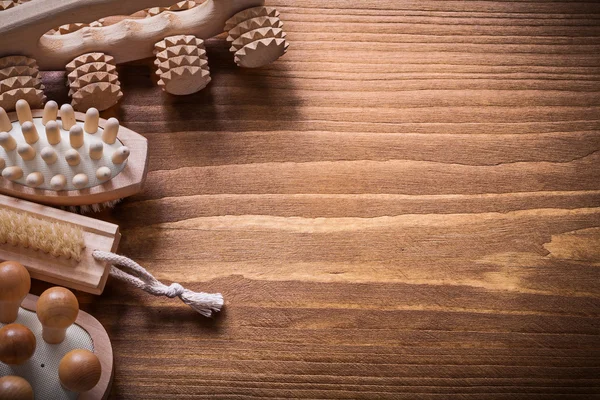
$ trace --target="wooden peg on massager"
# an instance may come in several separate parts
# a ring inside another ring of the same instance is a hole
[[[33,390],[30,384],[24,378],[17,376],[5,376],[0,378],[0,399],[7,400],[34,400],[34,395]]]
[[[14,322],[17,318],[19,308],[23,300],[29,292],[31,284],[31,280],[28,270],[21,264],[14,261],[7,261],[0,264],[0,322],[6,324]]]
[[[90,390],[96,386],[100,379],[102,370],[100,361],[94,353],[84,349],[77,349],[69,352],[61,359],[59,366],[59,378],[61,383],[65,388],[74,392],[85,392]]]
[[[36,338],[29,328],[20,324],[13,323],[6,325],[0,329],[0,361],[10,365],[18,365],[23,363],[31,358],[35,351],[36,345]]]
[[[79,305],[76,297],[70,290],[60,287],[53,287],[42,293],[37,302],[37,315],[43,327],[42,336],[45,342],[52,344],[58,344],[64,341],[67,328],[71,326],[76,320],[79,310]]]

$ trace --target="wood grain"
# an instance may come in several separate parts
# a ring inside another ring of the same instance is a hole
[[[154,85],[150,61],[119,68],[125,95],[119,107],[103,113],[102,117],[118,116],[124,125],[148,137],[151,168],[144,191],[101,217],[121,225],[123,236],[120,252],[141,262],[161,280],[179,282],[195,290],[223,292],[227,307],[213,320],[200,319],[179,303],[145,295],[110,280],[102,298],[80,294],[80,304],[106,326],[116,351],[113,399],[215,398],[422,399],[588,399],[600,397],[600,5],[596,2],[495,1],[269,0],[267,5],[279,8],[291,46],[287,55],[268,67],[250,71],[236,68],[223,37],[206,41],[212,81],[204,91],[187,97],[170,97]],[[66,100],[62,73],[43,75],[51,99]]]

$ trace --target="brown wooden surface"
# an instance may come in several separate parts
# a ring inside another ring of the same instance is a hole
[[[156,299],[110,280],[104,296],[79,295],[81,306],[105,324],[114,346],[116,371],[112,399],[233,398],[514,399],[599,398],[600,390],[600,4],[596,2],[514,1],[268,0],[281,11],[291,45],[288,55],[269,67],[254,71],[236,69],[224,39],[208,40],[207,47],[213,81],[203,92],[187,97],[171,97],[156,87],[148,63],[119,68],[124,95],[120,105],[101,116],[117,115],[125,125],[149,139],[150,169],[145,191],[101,217],[121,224],[123,236],[120,252],[137,260],[164,281],[178,281],[195,290],[222,291],[227,302],[224,311],[213,320],[199,317],[177,301]],[[44,74],[49,99],[67,100],[63,73]]]

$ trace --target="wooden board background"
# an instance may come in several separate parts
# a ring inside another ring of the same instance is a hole
[[[120,252],[141,262],[164,281],[177,281],[195,290],[222,291],[226,300],[225,310],[214,319],[203,319],[175,300],[156,299],[112,281],[101,298],[80,294],[81,306],[105,325],[115,348],[114,399],[218,398],[421,399],[516,399],[599,398],[600,388],[600,4],[596,2],[537,1],[321,0],[268,0],[281,11],[291,44],[289,55],[269,67],[253,71],[236,69],[223,39],[207,42],[213,81],[205,91],[188,97],[169,97],[154,86],[149,61],[119,69],[125,95],[119,107],[102,114],[119,116],[123,124],[149,138],[150,170],[145,191],[101,217],[122,225],[123,239]],[[63,73],[45,74],[50,99],[66,101]]]

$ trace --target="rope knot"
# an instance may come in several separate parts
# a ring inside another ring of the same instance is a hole
[[[184,287],[178,283],[173,283],[165,289],[165,296],[169,298],[171,298],[180,297],[185,291]]]
[[[108,262],[112,265],[110,273],[115,278],[128,283],[153,295],[158,296],[165,296],[169,298],[179,297],[186,304],[202,315],[209,317],[215,312],[220,311],[223,306],[223,298],[220,293],[212,294],[200,292],[194,292],[186,289],[178,283],[173,283],[168,286],[161,283],[144,268],[129,258],[112,253],[94,250],[92,255],[96,260]]]

